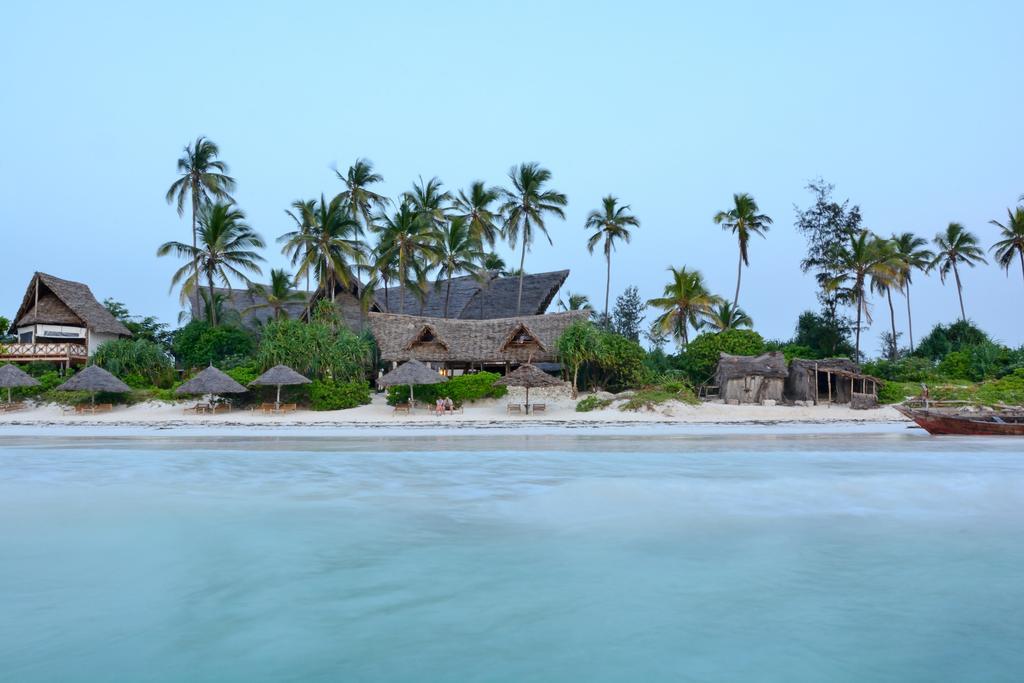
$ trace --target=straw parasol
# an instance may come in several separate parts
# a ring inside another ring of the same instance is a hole
[[[7,402],[12,404],[12,388],[39,386],[40,382],[12,364],[0,366],[0,388],[7,388]]]
[[[410,390],[410,403],[414,400],[413,385],[426,385],[442,383],[447,381],[447,379],[417,360],[410,360],[380,378],[379,383],[384,386],[401,385],[408,385]]]
[[[310,384],[311,380],[285,365],[276,365],[251,382],[249,386],[276,386],[277,390],[277,395],[275,404],[275,408],[280,408],[281,400],[281,390],[282,386],[290,386],[306,384]]]
[[[245,387],[220,370],[212,366],[203,370],[190,380],[175,390],[176,395],[216,395],[238,393],[244,393],[248,391]]]
[[[98,366],[93,365],[85,368],[56,388],[61,391],[88,391],[91,395],[91,403],[95,406],[95,394],[99,392],[126,393],[131,391],[130,387],[109,372]]]
[[[517,386],[526,388],[526,404],[529,405],[529,388],[537,388],[563,385],[561,381],[549,375],[532,364],[524,364],[512,372],[494,382],[494,386]]]

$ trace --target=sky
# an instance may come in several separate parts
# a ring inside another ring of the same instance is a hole
[[[730,298],[736,283],[736,239],[711,221],[736,192],[749,192],[775,221],[765,240],[754,238],[739,300],[765,338],[788,339],[801,312],[816,307],[814,278],[799,271],[806,240],[793,229],[794,205],[808,206],[807,181],[822,176],[863,211],[866,226],[883,235],[910,230],[930,238],[952,221],[962,222],[989,247],[997,232],[987,221],[1002,218],[1024,190],[1021,54],[1017,30],[1024,22],[1024,4],[1015,2],[658,3],[652,2],[384,2],[17,3],[6,6],[0,29],[0,250],[0,315],[13,316],[34,270],[88,283],[98,298],[114,297],[135,312],[175,324],[180,307],[168,284],[177,261],[154,256],[159,243],[190,238],[190,223],[163,200],[184,144],[203,134],[217,142],[239,186],[234,198],[269,244],[266,269],[286,265],[273,240],[291,227],[285,211],[293,200],[341,191],[332,169],[368,157],[384,177],[383,192],[395,196],[419,177],[438,176],[453,191],[477,179],[504,185],[511,165],[535,160],[553,172],[552,187],[569,195],[566,219],[548,222],[554,246],[539,241],[526,259],[527,272],[571,268],[566,289],[604,300],[604,261],[586,251],[585,215],[609,192],[630,206],[642,224],[612,258],[612,297],[634,284],[645,299],[660,295],[670,265],[701,269],[713,290]],[[1005,344],[1024,344],[1021,272],[987,265],[962,273],[968,316]],[[918,275],[913,291],[915,337],[959,315],[955,287]],[[862,348],[875,356],[889,321],[884,302],[876,301]],[[904,301],[899,297],[897,325],[905,330]]]

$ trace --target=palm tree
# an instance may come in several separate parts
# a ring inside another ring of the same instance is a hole
[[[913,272],[917,270],[923,272],[927,272],[934,257],[934,253],[924,247],[928,244],[925,239],[917,236],[910,232],[906,232],[893,236],[892,240],[895,260],[899,267],[903,292],[907,303],[908,335],[910,350],[913,354],[914,348],[912,325],[910,289]]]
[[[825,283],[827,289],[838,293],[839,300],[855,306],[857,313],[855,339],[855,362],[860,360],[859,346],[863,317],[870,324],[871,320],[870,311],[866,296],[866,291],[870,278],[876,277],[881,278],[894,277],[898,270],[898,265],[894,262],[891,251],[885,246],[886,242],[867,230],[861,230],[850,237],[849,244],[840,246],[834,254],[836,274]]]
[[[704,316],[704,322],[717,331],[721,332],[732,329],[745,328],[751,328],[753,324],[752,320],[745,311],[741,308],[736,307],[727,301],[722,301],[710,309]]]
[[[595,231],[587,241],[588,251],[592,254],[596,246],[603,240],[603,249],[606,260],[606,293],[604,311],[604,318],[608,318],[610,283],[611,254],[616,240],[621,240],[627,243],[631,240],[630,227],[639,227],[639,220],[634,216],[628,213],[630,205],[618,206],[618,199],[611,195],[602,198],[602,209],[590,211],[585,222],[585,228]]]
[[[961,311],[962,320],[966,322],[966,318],[962,292],[962,284],[959,272],[958,264],[974,267],[977,263],[987,263],[982,250],[978,245],[977,237],[968,231],[960,223],[952,222],[947,227],[945,233],[938,233],[934,239],[934,243],[938,250],[929,268],[938,268],[941,282],[945,283],[946,277],[952,272],[956,283]]]
[[[295,265],[301,261],[309,258],[309,250],[313,243],[311,237],[313,226],[311,222],[316,210],[316,199],[296,200],[292,203],[292,209],[284,211],[294,222],[297,230],[281,235],[276,241],[283,244],[282,253],[290,259],[291,265]],[[308,268],[304,274],[306,282],[306,291],[307,295],[311,292],[310,281],[310,272]]]
[[[592,312],[592,308],[589,299],[585,294],[568,292],[566,300],[559,299],[558,304],[559,308],[564,311],[584,311]]]
[[[653,323],[660,329],[675,336],[685,348],[689,340],[688,326],[698,327],[702,319],[714,305],[721,302],[721,298],[709,292],[699,271],[691,271],[684,267],[678,269],[671,267],[672,281],[665,286],[663,296],[648,300],[648,305],[661,309],[663,313]]]
[[[874,293],[885,294],[890,312],[891,334],[892,345],[889,349],[889,359],[895,362],[898,352],[897,335],[892,294],[893,288],[902,288],[903,282],[904,265],[897,251],[893,240],[886,240],[879,238],[876,246],[878,250],[882,266],[874,269],[870,274],[870,288]]]
[[[254,284],[249,287],[253,297],[260,297],[263,301],[245,309],[245,313],[256,310],[261,310],[267,308],[271,310],[273,319],[278,320],[288,317],[286,308],[287,304],[300,301],[305,301],[307,297],[300,291],[293,291],[294,279],[285,269],[271,269],[270,274],[270,285]]]
[[[443,279],[447,281],[443,317],[447,319],[451,288],[451,279],[464,272],[475,272],[477,265],[484,257],[479,241],[472,235],[468,220],[460,216],[454,216],[443,226],[434,232],[434,258],[438,267],[437,278],[438,284]]]
[[[502,227],[511,247],[515,249],[517,241],[521,239],[522,247],[519,271],[519,282],[516,315],[520,315],[524,275],[525,255],[532,245],[534,238],[534,230],[538,229],[553,244],[545,226],[545,216],[549,214],[565,219],[563,208],[568,204],[566,195],[544,187],[551,180],[551,172],[541,167],[534,161],[511,168],[508,175],[513,189],[501,191],[505,200],[499,212],[506,218]]]
[[[377,257],[383,261],[393,263],[395,276],[400,286],[400,313],[404,313],[406,288],[413,283],[418,297],[422,299],[424,284],[428,270],[436,260],[435,241],[435,232],[431,223],[408,202],[404,200],[393,214],[378,216],[379,245]]]
[[[1001,229],[1000,239],[990,249],[995,252],[997,262],[1008,272],[1015,256],[1019,256],[1023,275],[1024,273],[1024,207],[1017,207],[1014,212],[1007,208],[1008,219],[1006,224],[993,220],[989,223]]]
[[[205,206],[200,214],[198,224],[198,247],[175,241],[165,243],[158,248],[157,256],[161,257],[172,253],[190,260],[172,276],[171,288],[183,281],[182,302],[187,298],[187,293],[197,290],[200,278],[205,276],[210,294],[214,292],[215,281],[219,281],[226,289],[231,289],[230,277],[235,276],[247,285],[251,283],[246,273],[262,273],[258,262],[264,259],[254,250],[265,247],[263,240],[245,221],[245,213],[232,204],[218,202]],[[215,327],[218,323],[216,309],[212,309],[211,322]]]
[[[200,210],[213,199],[224,200],[231,200],[230,194],[235,188],[235,180],[228,175],[229,171],[227,164],[218,159],[219,149],[216,143],[200,135],[193,143],[186,145],[183,156],[178,159],[177,166],[179,177],[169,188],[165,197],[168,204],[175,202],[179,218],[184,212],[186,197],[190,197],[192,210],[192,248],[197,254],[197,224]],[[197,288],[194,306],[199,309],[199,297]],[[198,263],[193,263],[193,271],[199,271]]]
[[[500,276],[507,276],[507,264],[501,256],[494,252],[489,252],[484,255],[481,265],[485,270],[497,273]]]
[[[388,198],[369,189],[371,185],[383,182],[383,176],[374,172],[372,162],[365,159],[357,159],[353,165],[349,167],[345,175],[335,170],[337,177],[342,180],[346,188],[339,195],[352,211],[353,217],[362,222],[362,229],[371,230],[374,212],[379,212],[384,210],[390,202]]]
[[[424,183],[422,177],[413,186],[413,190],[403,193],[403,202],[408,204],[416,214],[420,215],[427,223],[439,228],[447,219],[448,204],[451,199],[451,193],[442,190],[443,184],[439,178],[435,177]]]
[[[453,202],[454,215],[460,216],[467,219],[472,236],[479,241],[493,247],[497,238],[501,235],[500,216],[490,208],[501,196],[500,188],[492,187],[488,188],[483,181],[474,181],[471,185],[468,193],[463,190],[459,191]]]
[[[301,212],[300,229],[283,235],[278,240],[284,243],[283,251],[292,255],[292,265],[297,266],[296,278],[307,278],[312,274],[317,279],[318,289],[334,303],[338,286],[349,288],[357,281],[355,270],[364,262],[366,253],[365,245],[359,237],[361,226],[352,216],[349,207],[342,197],[336,196],[328,203],[322,194],[320,200],[306,203],[297,201],[293,206]]]
[[[717,213],[713,219],[715,224],[733,232],[737,236],[739,247],[739,260],[737,272],[737,283],[734,297],[733,306],[738,306],[738,298],[740,289],[742,269],[744,265],[749,266],[748,251],[749,238],[753,234],[764,236],[772,223],[772,219],[766,215],[759,214],[759,208],[753,197],[747,193],[733,194],[734,206],[730,209]]]

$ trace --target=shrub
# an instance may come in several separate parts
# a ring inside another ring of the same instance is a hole
[[[313,379],[332,379],[342,382],[364,379],[373,349],[366,339],[355,334],[346,328],[317,320],[309,323],[293,320],[270,321],[265,327],[256,354],[256,362],[261,367],[268,368],[278,364],[284,364]]]
[[[935,370],[931,361],[924,358],[910,356],[893,361],[882,359],[866,363],[861,367],[864,373],[878,377],[889,382],[925,382],[935,376]]]
[[[64,382],[66,378],[62,376],[55,370],[48,370],[34,377],[41,383],[38,386],[19,388],[12,390],[12,397],[20,400],[28,398],[37,398],[51,391]],[[4,398],[6,398],[6,391],[0,391]]]
[[[179,363],[186,368],[204,367],[210,364],[221,366],[224,360],[230,357],[251,355],[254,347],[253,337],[246,331],[239,327],[222,326],[214,327],[203,321],[192,321],[172,334],[172,353]]]
[[[739,329],[731,329],[718,333],[704,333],[691,341],[681,355],[682,365],[693,384],[700,384],[709,380],[713,375],[721,352],[737,355],[759,355],[765,351],[764,339],[757,333],[751,330]]]
[[[594,395],[591,395],[584,398],[578,402],[575,408],[576,412],[590,412],[594,410],[604,409],[609,406],[613,401],[609,399],[604,399]]]
[[[940,361],[936,369],[937,374],[942,377],[950,379],[966,379],[970,377],[971,358],[969,352],[965,351],[951,351]]]
[[[500,398],[506,395],[508,387],[492,385],[502,376],[489,372],[480,372],[472,374],[460,375],[449,378],[448,382],[432,385],[415,386],[414,391],[415,399],[428,403],[434,402],[439,398],[449,398],[457,405],[487,398]],[[409,387],[405,385],[388,387],[387,402],[391,405],[408,402],[409,398]]]
[[[592,362],[602,387],[614,392],[642,385],[649,377],[645,364],[646,353],[639,344],[612,332],[598,331],[596,355]]]
[[[949,353],[963,350],[964,348],[990,342],[988,335],[971,323],[963,321],[959,321],[950,325],[937,324],[920,342],[913,355],[937,361],[944,359]]]
[[[314,380],[309,386],[311,405],[312,409],[318,411],[348,409],[371,403],[370,384],[364,380],[359,380],[338,382],[330,379]]]
[[[690,404],[697,404],[698,400],[695,393],[688,383],[678,381],[669,381],[661,384],[648,386],[637,391],[624,402],[619,408],[624,411],[637,411],[641,409],[652,410],[658,405],[670,401],[677,401]]]
[[[91,358],[92,363],[105,369],[124,381],[130,386],[137,388],[152,386],[167,387],[174,381],[174,372],[171,360],[157,343],[146,339],[119,339],[105,342],[98,347]]]

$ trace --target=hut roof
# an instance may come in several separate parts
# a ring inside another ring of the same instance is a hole
[[[495,385],[528,387],[533,388],[563,385],[562,381],[546,373],[542,370],[531,364],[524,364],[509,374],[494,382]]]
[[[129,386],[101,367],[93,365],[85,368],[74,375],[67,381],[56,388],[61,391],[81,391],[126,393],[131,390]]]
[[[380,378],[379,383],[384,386],[399,385],[419,385],[436,384],[446,382],[448,379],[416,360],[410,360]]]
[[[44,273],[36,272],[30,282],[9,332],[15,333],[18,326],[38,324],[81,325],[94,332],[111,334],[128,337],[132,333],[102,305],[97,300],[87,285],[59,278]],[[38,306],[36,298],[36,287],[38,281],[39,287]]]
[[[278,386],[287,386],[305,384],[311,383],[311,380],[285,365],[276,365],[251,382],[250,385]]]
[[[210,366],[203,370],[190,380],[175,390],[176,395],[190,395],[211,394],[215,395],[231,393],[243,393],[247,391],[245,387],[217,368]]]
[[[729,380],[749,376],[753,376],[782,379],[788,376],[787,366],[784,355],[780,352],[776,351],[756,356],[744,356],[721,353],[716,374],[719,384]]]
[[[0,388],[13,388],[37,386],[41,383],[37,380],[13,364],[0,366]]]
[[[853,373],[859,373],[859,367],[853,360],[846,358],[808,359],[797,359],[792,360],[790,365],[791,369],[798,370],[814,370],[816,367],[821,370],[843,371]]]
[[[422,299],[412,290],[389,286],[386,295],[383,288],[375,290],[374,297],[380,311],[395,313],[402,310],[409,314],[438,318],[445,317],[445,300],[448,296],[448,318],[479,320],[504,318],[516,315],[519,283],[519,278],[511,276],[504,277],[492,270],[482,278],[470,275],[437,281],[428,285]],[[524,275],[521,311],[523,315],[540,315],[546,311],[569,274],[568,270],[557,271]],[[450,295],[447,287],[450,281]]]
[[[480,363],[526,362],[530,361],[549,362],[556,361],[556,340],[572,322],[588,318],[587,311],[571,311],[563,313],[483,320],[450,319],[380,313],[369,313],[369,323],[378,344],[382,359],[390,361],[403,361],[411,359],[441,362],[446,361]],[[536,343],[512,344],[506,342],[523,327]],[[424,329],[430,329],[432,339],[426,343],[418,341]]]

